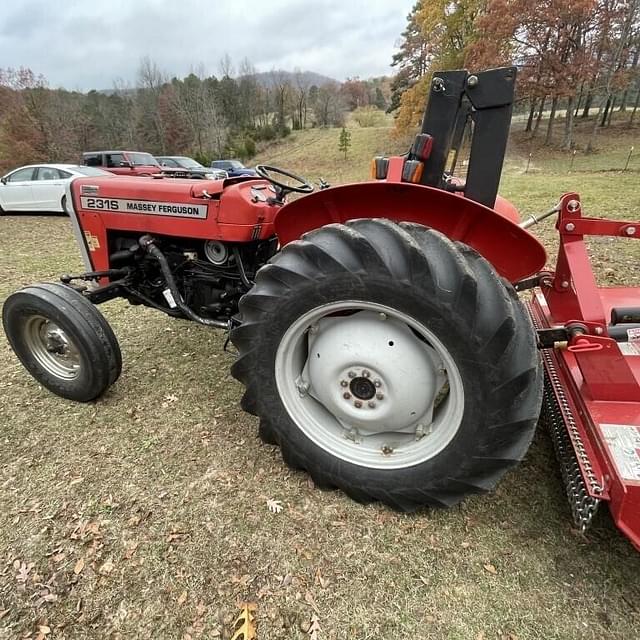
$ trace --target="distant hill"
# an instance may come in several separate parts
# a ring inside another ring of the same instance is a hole
[[[266,72],[258,72],[252,75],[262,87],[268,88],[272,88],[284,80],[295,86],[301,77],[305,86],[322,86],[331,83],[342,84],[334,79],[312,71],[293,72],[284,70],[273,70]],[[136,89],[132,87],[116,90],[115,88],[94,90],[98,93],[105,95],[112,95],[116,93],[130,97],[136,94]]]
[[[287,80],[294,85],[302,78],[303,82],[308,86],[315,85],[319,87],[326,84],[339,82],[334,79],[312,71],[308,71],[294,72],[282,70],[274,70],[266,72],[260,72],[253,74],[259,84],[266,88],[270,88],[279,83],[283,80]]]

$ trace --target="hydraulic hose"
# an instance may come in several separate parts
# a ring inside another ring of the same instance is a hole
[[[230,323],[223,321],[205,318],[197,314],[185,303],[179,290],[167,260],[163,253],[155,244],[155,240],[152,236],[146,235],[140,238],[138,242],[142,249],[157,260],[168,287],[178,308],[183,312],[186,317],[198,323],[208,326],[225,329],[228,329]]]

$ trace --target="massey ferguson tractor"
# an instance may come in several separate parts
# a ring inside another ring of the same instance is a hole
[[[497,195],[511,118],[516,68],[501,68],[470,75],[466,70],[435,74],[420,132],[407,155],[373,160],[371,181],[319,189],[285,170],[261,164],[257,177],[194,181],[120,177],[75,179],[68,188],[67,207],[87,271],[52,284],[35,284],[10,295],[2,308],[5,333],[18,358],[40,384],[63,398],[84,402],[95,400],[117,380],[122,364],[117,338],[95,305],[116,298],[228,332],[239,354],[230,371],[244,385],[243,408],[258,417],[260,438],[280,447],[286,464],[307,471],[320,488],[339,488],[359,502],[380,501],[397,510],[454,505],[468,495],[489,491],[526,453],[541,415],[553,440],[577,528],[586,530],[600,502],[607,502],[616,525],[640,551],[640,288],[597,288],[583,237],[587,235],[639,239],[640,222],[584,218],[578,194],[565,194],[548,213],[521,221],[515,208]],[[546,250],[526,228],[548,215],[555,215],[560,247],[555,270],[545,270]],[[471,141],[465,181],[453,175],[462,141]],[[307,195],[286,201],[291,192]]]

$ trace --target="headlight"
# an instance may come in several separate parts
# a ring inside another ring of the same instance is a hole
[[[204,175],[205,179],[218,179],[218,175],[214,173],[207,173]]]

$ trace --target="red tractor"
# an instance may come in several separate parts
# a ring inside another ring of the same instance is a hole
[[[541,414],[551,431],[577,526],[587,528],[600,501],[608,502],[616,524],[640,550],[640,288],[597,288],[583,239],[586,234],[639,238],[640,222],[583,218],[579,196],[568,193],[547,215],[557,214],[560,249],[555,271],[545,271],[546,251],[525,228],[542,217],[519,223],[514,207],[497,196],[512,110],[516,70],[505,67],[471,75],[463,70],[435,75],[421,133],[406,156],[374,159],[373,181],[328,188],[287,203],[287,194],[313,192],[312,184],[281,169],[259,165],[258,176],[212,181],[169,180],[149,178],[75,179],[68,188],[67,207],[88,272],[63,276],[60,283],[32,285],[9,296],[3,307],[3,323],[10,345],[29,372],[44,386],[64,398],[87,402],[100,396],[120,376],[121,356],[116,337],[95,305],[118,296],[177,317],[228,331],[239,354],[231,372],[245,386],[242,408],[259,417],[261,438],[280,447],[288,465],[306,470],[320,488],[338,487],[359,502],[377,500],[399,510],[453,505],[468,495],[487,491],[526,454]],[[452,177],[459,148],[468,130],[472,135],[466,181]],[[526,305],[517,294],[526,288],[535,292]]]

